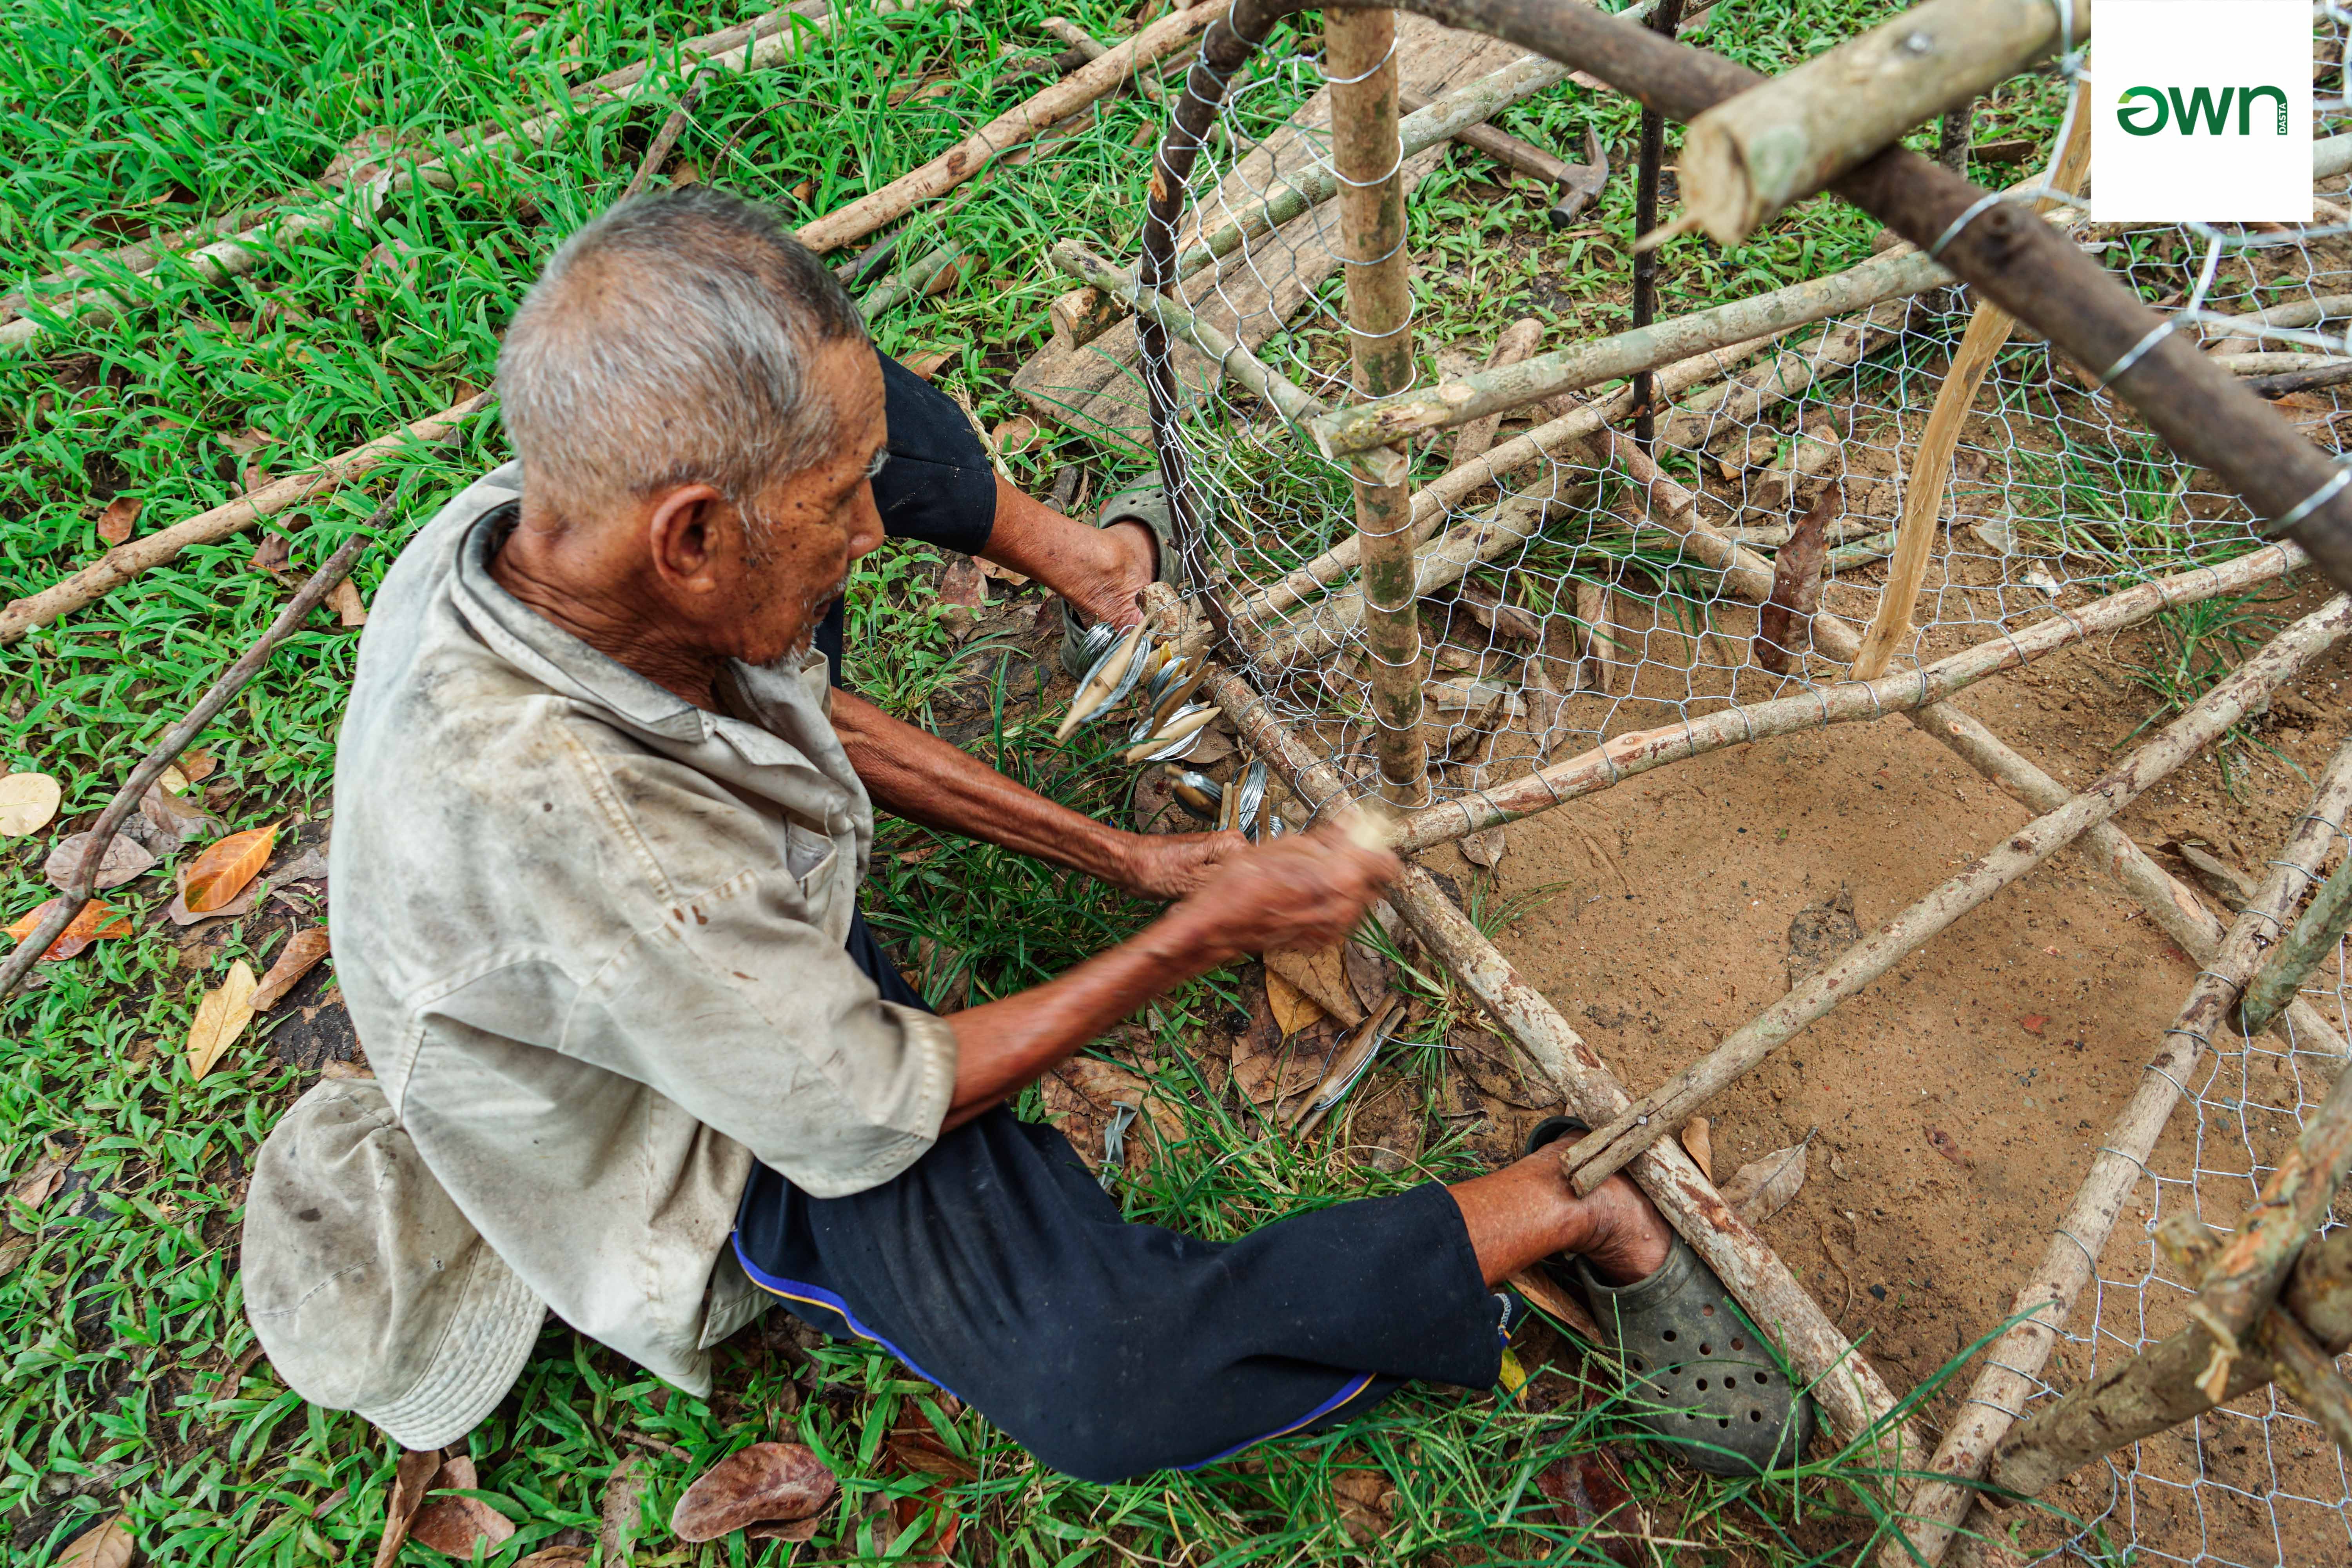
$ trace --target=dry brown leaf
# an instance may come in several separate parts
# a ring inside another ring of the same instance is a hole
[[[182,888],[166,910],[166,916],[174,925],[184,927],[202,921],[234,920],[250,914],[257,906],[267,885],[259,881],[251,882],[226,904],[216,910],[201,912],[191,910],[186,905],[184,889],[187,868],[183,867],[177,875]]]
[[[429,1498],[411,1519],[409,1539],[437,1552],[469,1562],[475,1559],[477,1543],[486,1543],[492,1552],[516,1532],[515,1524],[489,1504],[476,1498],[441,1495]],[[470,1477],[464,1484],[469,1489],[474,1483]]]
[[[642,1530],[642,1501],[648,1484],[640,1474],[641,1457],[632,1454],[618,1463],[609,1474],[600,1506],[599,1538],[605,1564],[624,1564],[630,1562],[630,1550]]]
[[[174,765],[184,780],[191,782],[200,782],[212,774],[218,767],[218,759],[214,754],[201,751],[192,751],[183,754]]]
[[[404,1450],[396,1465],[394,1480],[388,1499],[385,1528],[374,1557],[374,1568],[387,1568],[396,1561],[413,1519],[441,1467],[441,1450]]]
[[[912,1399],[902,1401],[899,1415],[885,1440],[885,1453],[902,1471],[932,1475],[950,1481],[965,1482],[976,1479],[979,1472],[974,1463],[948,1447],[922,1407]]]
[[[1036,442],[1038,432],[1036,422],[1025,415],[1002,422],[991,435],[999,454],[1009,456],[1023,452]]]
[[[906,1564],[945,1567],[960,1533],[961,1521],[949,1506],[945,1486],[932,1486],[915,1496],[895,1499],[890,1505],[898,1531],[897,1540],[928,1518],[933,1521],[927,1538],[895,1560]]]
[[[45,827],[56,816],[62,800],[62,788],[55,778],[43,773],[28,772],[11,773],[0,778],[0,837],[23,837]]]
[[[1065,1062],[1038,1080],[1046,1120],[1061,1131],[1090,1171],[1098,1172],[1108,1155],[1107,1129],[1122,1120],[1120,1106],[1133,1107],[1140,1115],[1128,1123],[1122,1143],[1122,1169],[1139,1173],[1148,1158],[1147,1142],[1181,1137],[1181,1115],[1153,1090],[1150,1081],[1118,1065],[1080,1055]]]
[[[1351,993],[1368,1016],[1373,1007],[1382,1005],[1392,986],[1391,966],[1386,959],[1360,942],[1349,941],[1342,944],[1343,963]]]
[[[220,911],[251,883],[268,860],[280,825],[275,823],[228,836],[207,847],[190,865],[181,881],[184,902],[191,913],[202,915]]]
[[[1493,869],[1507,849],[1506,829],[1498,825],[1464,836],[1456,844],[1465,859],[1482,868]]]
[[[115,499],[105,508],[97,522],[97,531],[101,540],[110,545],[117,545],[127,542],[131,535],[137,517],[143,507],[143,499],[123,496]]]
[[[1822,570],[1826,558],[1826,528],[1833,514],[1841,510],[1842,493],[1837,484],[1827,484],[1776,555],[1773,586],[1768,602],[1760,612],[1753,655],[1757,663],[1773,673],[1787,674],[1801,662],[1803,648],[1797,647],[1796,622],[1810,620],[1818,603]]]
[[[315,925],[296,932],[280,951],[249,1003],[254,1011],[268,1011],[331,952],[328,928]]]
[[[203,993],[188,1037],[186,1047],[193,1080],[205,1078],[254,1016],[250,1001],[258,986],[250,966],[241,959],[235,961],[222,986]]]
[[[273,531],[263,534],[249,557],[248,564],[255,569],[276,574],[283,573],[290,566],[291,544],[288,536]]]
[[[1234,1041],[1232,1080],[1255,1104],[1273,1106],[1277,1116],[1321,1083],[1331,1058],[1342,1044],[1343,1033],[1337,1022],[1325,1016],[1285,1039],[1278,1032],[1268,1004],[1263,1020],[1254,1014],[1251,1028]]]
[[[127,1516],[119,1514],[69,1542],[54,1563],[54,1568],[127,1568],[133,1559],[134,1542],[127,1527]]]
[[[257,427],[249,426],[242,435],[225,435],[218,437],[224,447],[239,456],[248,456],[268,445],[275,444],[277,437]]]
[[[951,356],[947,351],[928,351],[906,356],[901,362],[904,367],[922,380],[929,382]]]
[[[1538,1474],[1538,1488],[1551,1503],[1559,1525],[1601,1546],[1612,1560],[1631,1568],[1651,1560],[1643,1544],[1648,1533],[1648,1521],[1623,1484],[1621,1467],[1612,1449],[1604,1449],[1555,1461]]]
[[[1448,1057],[1482,1095],[1509,1104],[1535,1109],[1552,1102],[1558,1096],[1539,1077],[1528,1071],[1522,1057],[1509,1043],[1473,1025],[1463,1023],[1453,1026],[1447,1032]]]
[[[805,204],[810,200],[814,191],[813,182],[804,179],[793,187],[791,194],[794,201]]]
[[[157,784],[167,793],[176,796],[184,795],[193,785],[193,782],[176,763],[167,763],[157,780]]]
[[[1264,956],[1269,975],[1277,976],[1312,1002],[1323,1012],[1339,1019],[1343,1025],[1351,1028],[1364,1021],[1365,1010],[1357,1000],[1349,983],[1343,943],[1318,950],[1269,949]]]
[[[1279,1037],[1286,1038],[1326,1017],[1322,1008],[1269,965],[1265,972],[1265,985],[1267,999]]]
[[[346,576],[325,595],[325,604],[336,613],[340,625],[347,629],[364,626],[368,617],[368,612],[355,584]]]
[[[273,482],[273,477],[264,466],[258,463],[247,463],[241,469],[239,486],[236,493],[249,495],[265,488]]]
[[[818,1513],[839,1489],[835,1477],[812,1449],[796,1443],[762,1442],[752,1445],[719,1461],[688,1487],[672,1511],[671,1529],[680,1539],[693,1543],[713,1540],[760,1521],[800,1521]]]
[[[1686,1121],[1679,1135],[1680,1142],[1690,1157],[1707,1179],[1712,1180],[1711,1127],[1708,1119],[1703,1116],[1693,1116]]]
[[[182,844],[219,831],[222,825],[201,806],[165,791],[160,783],[151,785],[141,800],[141,816],[154,831],[148,840],[151,849],[158,839],[167,844]]]
[[[525,1556],[513,1564],[511,1568],[586,1568],[591,1557],[591,1549],[583,1545],[563,1545],[546,1548]]]
[[[1508,1284],[1529,1303],[1595,1344],[1606,1344],[1600,1328],[1579,1298],[1555,1281],[1539,1265],[1509,1278]]]
[[[115,887],[144,873],[157,863],[155,855],[135,840],[118,832],[111,839],[100,861],[93,887],[100,889]],[[43,876],[51,885],[64,890],[80,871],[93,842],[93,834],[85,831],[60,839],[44,862]]]
[[[96,940],[130,934],[134,930],[131,921],[96,899],[88,901],[45,952],[39,962],[55,962],[76,956]],[[62,901],[61,898],[47,900],[7,928],[5,932],[21,944]]]
[[[1807,1177],[1809,1142],[1800,1142],[1740,1167],[1720,1189],[1724,1200],[1751,1226],[1769,1220],[1793,1201]]]
[[[8,1196],[29,1208],[37,1209],[56,1192],[71,1167],[69,1157],[52,1154],[38,1162],[11,1184]]]

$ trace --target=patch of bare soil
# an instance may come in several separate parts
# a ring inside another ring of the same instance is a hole
[[[1916,1386],[2004,1318],[2186,994],[2196,967],[2095,868],[2070,850],[2008,889],[1787,1046],[1710,1107],[1717,1175],[1813,1133],[1812,1178],[1763,1234],[1899,1391]],[[1549,900],[1500,937],[1501,948],[1586,1036],[1633,1093],[1649,1089],[1717,1044],[1825,956],[1925,893],[2033,815],[1901,718],[1765,741],[1694,759],[1509,826],[1499,889]],[[2123,674],[2137,634],[2069,652],[1971,689],[1959,701],[2053,775],[2079,786],[2111,765],[2147,708]],[[2308,803],[2309,783],[2256,751],[2232,799],[2209,753],[2123,815],[2120,825],[2145,847],[2198,840],[2256,874]],[[2346,731],[2347,658],[2339,647],[2262,721],[2262,738],[2315,777]],[[2340,1497],[2329,1455],[2263,1448],[2260,1433],[2239,1424],[2236,1444],[2209,1442],[2203,1473],[2240,1487]],[[2196,1146],[2198,1114],[2182,1107],[2152,1163],[2167,1175],[2246,1170],[2242,1150]],[[2147,1268],[2151,1187],[2141,1184],[2100,1262],[2102,1279],[2136,1283]],[[2160,1335],[2177,1325],[2179,1292],[2158,1291],[2109,1333]],[[2228,1226],[2250,1189],[2244,1181],[2200,1180],[2204,1218]],[[2267,1509],[2247,1516],[2244,1562],[2278,1561]],[[1951,1418],[1974,1366],[1927,1402],[1931,1426]],[[2095,1514],[2105,1506],[2107,1476],[2056,1500]],[[2065,1386],[2088,1370],[2081,1346],[2067,1346],[2049,1377]],[[2190,1533],[2198,1528],[2189,1494],[2161,1489]],[[1429,858],[1465,881],[1475,872],[1449,847]],[[2145,1447],[2149,1464],[2193,1438],[2182,1433]],[[2313,1544],[2342,1522],[2313,1508]],[[2300,616],[2323,596],[2309,586],[2283,610]],[[2240,1523],[2207,1517],[2209,1549]],[[2292,1130],[2253,1132],[2265,1152]],[[2141,1539],[2156,1521],[2141,1498]],[[2087,1329],[2087,1300],[2069,1328]]]

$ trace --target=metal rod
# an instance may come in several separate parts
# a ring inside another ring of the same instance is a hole
[[[1656,226],[1663,162],[1664,115],[1646,105],[1641,115],[1635,209],[1633,238],[1637,240]],[[1632,264],[1632,328],[1637,331],[1654,321],[1658,258],[1656,249],[1635,249]],[[1654,392],[1650,374],[1645,370],[1633,375],[1634,398],[1633,439],[1646,453],[1654,437]],[[1643,25],[1667,38],[1673,38],[1679,26],[1683,0],[1664,0]]]

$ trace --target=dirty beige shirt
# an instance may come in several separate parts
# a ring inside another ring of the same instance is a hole
[[[709,1390],[709,1348],[759,1309],[726,1242],[754,1157],[815,1195],[847,1194],[890,1180],[930,1147],[947,1108],[957,1062],[952,1031],[932,1016],[883,1003],[843,948],[873,837],[871,805],[830,726],[823,656],[763,668],[735,666],[727,717],[691,705],[579,642],[505,593],[487,570],[520,492],[520,468],[509,464],[467,489],[413,540],[384,580],[363,637],[336,767],[331,868],[337,976],[372,1067],[426,1165],[483,1237],[562,1319],[692,1393]]]

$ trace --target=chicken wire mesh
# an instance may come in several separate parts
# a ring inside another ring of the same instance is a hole
[[[1523,435],[1611,392],[1594,387],[1505,417],[1487,458],[1451,429],[1412,443],[1423,644],[1431,665],[1423,713],[1433,797],[1462,796],[1622,733],[1848,679],[1846,667],[1804,642],[1777,671],[1758,659],[1758,612],[1689,548],[1674,491],[1641,486],[1575,440],[1530,451]],[[2214,475],[2182,463],[2114,396],[2021,325],[1994,361],[1955,448],[1928,574],[1895,668],[1939,658],[2145,581],[2246,553],[2264,526]],[[1179,334],[1170,351],[1181,405],[1153,429],[1132,331],[1091,349],[1092,374],[1030,389],[1041,402],[1138,455],[1175,446],[1196,531],[1186,551],[1192,588],[1221,600],[1235,635],[1226,652],[1278,715],[1310,738],[1360,795],[1378,790],[1370,672],[1349,550],[1355,524],[1347,470],[1319,457],[1297,421]],[[1915,447],[1976,301],[1949,286],[1803,327],[1659,402],[1654,458],[1708,523],[1770,563],[1802,518],[1819,510],[1828,546],[1820,605],[1860,627],[1877,611]],[[1177,290],[1197,319],[1326,407],[1359,401],[1350,369],[1327,77],[1311,37],[1286,27],[1240,73],[1188,179],[1179,255],[1231,226],[1244,237]],[[2093,1561],[2250,1564],[2342,1562],[2352,1546],[2352,1490],[2343,1458],[2316,1425],[2267,1388],[2115,1456],[2063,1500],[2073,1520],[2034,1528],[2041,1547]],[[2216,1226],[2232,1226],[2340,1065],[2334,1041],[2216,1040],[2146,1168],[2137,1224],[2117,1226],[2036,1398],[2048,1399],[2179,1328],[2192,1293],[2152,1245],[2154,1223],[2184,1204]],[[2307,226],[2094,226],[2074,214],[2070,231],[2119,280],[2246,375],[2292,374],[2352,353],[2352,183],[2336,176]],[[1426,99],[1516,62],[1519,51],[1400,14],[1395,58],[1407,92]],[[1508,321],[1497,312],[1467,339],[1412,329],[1423,384],[1478,369]],[[2319,385],[2277,401],[2313,441],[2342,453],[2344,391]],[[1415,234],[1415,311],[1475,283]],[[2340,951],[2305,993],[2352,1039],[2352,975]],[[2344,16],[2317,13],[2322,64],[2343,59]],[[1409,188],[1442,157],[1443,143],[1398,153]],[[1607,252],[1591,289],[1622,288],[1622,252]],[[1270,226],[1259,216],[1286,193],[1299,215]],[[2346,111],[2339,83],[2322,121]]]

